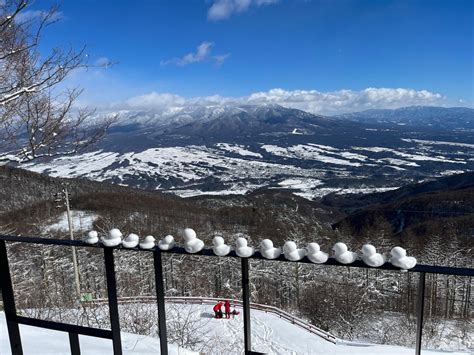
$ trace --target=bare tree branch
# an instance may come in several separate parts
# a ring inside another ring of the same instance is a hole
[[[75,103],[82,90],[76,89],[63,91],[59,94],[58,84],[62,84],[72,71],[90,67],[85,57],[85,47],[79,50],[55,48],[46,56],[40,55],[38,48],[44,28],[58,21],[58,6],[53,6],[47,11],[42,11],[38,14],[31,15],[27,12],[31,0],[8,0],[0,4],[0,139],[0,148],[5,152],[0,154],[0,160],[25,162],[40,158],[68,154],[74,154],[98,141],[115,120],[115,115],[92,121],[93,110],[85,108],[79,109],[75,108]]]

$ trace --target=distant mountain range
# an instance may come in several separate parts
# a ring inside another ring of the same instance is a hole
[[[207,140],[212,139],[245,139],[249,137],[270,135],[291,134],[302,134],[306,135],[313,134],[321,130],[334,130],[343,123],[339,120],[323,116],[311,114],[300,110],[284,108],[277,105],[263,105],[261,106],[239,106],[219,108],[218,114],[214,114],[212,119],[196,119],[189,123],[175,128],[168,129],[163,133],[175,136],[188,136],[199,140],[203,139]]]
[[[328,117],[273,105],[215,106],[197,104],[159,112],[147,111],[121,111],[119,120],[104,139],[88,151],[76,155],[25,165],[27,169],[60,177],[81,177],[123,185],[174,193],[181,196],[243,194],[263,188],[288,190],[309,199],[316,199],[329,194],[366,193],[396,188],[415,181],[474,170],[474,133],[471,127],[472,109],[450,109],[427,107],[412,107],[396,110],[369,111],[373,116],[377,112],[386,119],[363,118],[362,112],[350,117]],[[428,129],[421,124],[430,118],[432,122],[457,122],[455,130],[433,125]],[[413,124],[403,124],[411,111]]]
[[[429,129],[439,129],[448,130],[452,129],[461,130],[474,130],[474,109],[462,107],[453,107],[449,108],[426,106],[411,106],[397,109],[375,109],[358,112],[339,115],[338,118],[342,118],[364,123],[389,124],[393,124],[422,127]]]

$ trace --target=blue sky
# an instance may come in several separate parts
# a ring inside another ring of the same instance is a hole
[[[375,107],[401,106],[406,98],[408,104],[433,104],[473,106],[473,2],[460,0],[389,1],[379,0],[225,0],[123,1],[64,0],[61,5],[62,21],[49,28],[43,43],[44,50],[56,46],[86,47],[91,61],[106,58],[119,63],[111,68],[78,73],[69,82],[84,87],[83,102],[95,104],[124,102],[135,97],[152,99],[168,92],[185,99],[214,95],[226,97],[248,97],[254,93],[268,94],[266,98],[273,96],[269,91],[281,87],[285,102],[292,96],[309,101],[316,92],[319,99],[348,90],[356,96],[351,98],[353,103],[360,99],[360,92]],[[409,91],[383,91],[365,92],[366,88],[404,89]],[[46,9],[51,2],[37,0],[34,9]],[[327,111],[323,104],[314,109]],[[301,97],[309,91],[310,98]],[[354,105],[354,109],[366,107]],[[342,111],[352,109],[350,105]]]

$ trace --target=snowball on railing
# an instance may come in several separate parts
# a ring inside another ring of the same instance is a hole
[[[132,233],[128,235],[122,242],[123,247],[128,248],[135,248],[139,243],[139,236],[136,234]]]
[[[184,231],[184,241],[185,239],[184,249],[189,253],[196,253],[202,250],[204,246],[204,242],[201,240],[197,238],[196,233],[193,229],[187,227]]]
[[[325,263],[328,259],[328,254],[320,250],[320,247],[318,243],[317,243],[311,242],[313,243],[309,243],[307,247],[308,251],[307,257],[311,262],[319,264]]]
[[[298,261],[302,259],[307,253],[307,252],[304,248],[298,249],[296,243],[292,241],[286,241],[283,247],[283,252],[286,259],[292,261]]]
[[[362,254],[362,259],[365,264],[372,267],[377,267],[381,266],[385,263],[386,259],[382,254],[376,252],[376,248],[373,245],[369,244],[364,244],[361,250],[363,255]]]
[[[247,245],[247,240],[242,237],[238,237],[236,241],[236,248],[235,250],[237,255],[240,257],[246,258],[252,256],[254,253],[254,248]]]
[[[223,237],[219,236],[215,236],[213,239],[213,251],[215,255],[219,256],[223,256],[227,255],[230,251],[230,246],[225,244]]]
[[[394,247],[391,251],[391,258],[390,260],[391,264],[404,270],[407,270],[412,268],[416,265],[417,261],[416,258],[406,256],[406,251],[404,248],[400,247]]]
[[[334,258],[339,262],[343,264],[350,264],[359,259],[357,253],[349,251],[347,245],[343,243],[339,242],[333,246],[334,256]]]
[[[83,242],[90,245],[98,243],[99,240],[97,231],[93,230],[91,232],[90,230],[84,239]]]
[[[260,254],[267,259],[278,259],[283,252],[286,259],[290,261],[300,261],[306,256],[312,263],[321,264],[327,262],[328,258],[328,254],[320,250],[319,243],[309,242],[306,248],[297,248],[296,242],[290,241],[286,241],[283,248],[275,247],[273,243],[270,239],[265,239],[260,242]],[[364,244],[361,249],[361,257],[356,253],[348,250],[347,244],[339,242],[333,245],[334,259],[343,264],[350,264],[360,259],[367,265],[371,267],[378,267],[382,266],[387,262],[387,258],[382,254],[377,252],[376,248],[370,244]],[[141,249],[151,249],[155,247],[155,238],[149,234],[141,243],[137,234],[131,233],[122,242],[122,234],[119,229],[113,228],[105,236],[99,239],[105,247],[114,247],[122,244],[124,248],[135,248],[138,244]],[[391,257],[388,261],[394,266],[403,270],[407,270],[416,267],[417,259],[406,255],[406,250],[401,247],[393,247],[390,253]],[[196,233],[192,228],[186,228],[183,233],[184,239],[184,248],[187,253],[199,253],[204,247],[204,242],[196,237]],[[255,251],[253,247],[248,246],[247,239],[240,237],[236,239],[235,251],[238,257],[246,258],[251,257]],[[220,256],[225,256],[230,253],[231,248],[220,235],[213,238],[213,245],[212,249],[215,255]],[[175,247],[176,243],[172,235],[167,235],[158,242],[159,249],[165,251],[170,250]],[[83,240],[84,243],[92,245],[99,241],[98,233],[92,229]]]
[[[139,247],[142,249],[151,249],[155,247],[155,238],[151,235],[149,235],[145,237],[143,241],[139,243]]]
[[[114,247],[120,245],[122,242],[122,234],[119,229],[116,228],[112,228],[106,236],[101,238],[101,241],[105,247]]]
[[[158,242],[158,246],[160,250],[165,250],[163,251],[170,250],[175,247],[175,241],[173,236],[172,235],[168,235],[166,236]]]
[[[281,248],[274,247],[273,242],[269,239],[265,239],[261,241],[260,246],[260,252],[263,257],[267,259],[274,259],[278,258],[281,254],[282,252]]]

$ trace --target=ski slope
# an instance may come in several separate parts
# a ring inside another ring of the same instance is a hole
[[[414,349],[396,346],[366,344],[340,341],[336,345],[328,341],[286,321],[273,314],[255,310],[251,310],[252,350],[268,354],[307,354],[376,355],[411,355],[415,353]],[[213,344],[213,354],[240,354],[238,350],[243,344],[243,320],[241,315],[237,318],[228,320],[211,318],[211,307],[204,305],[181,305],[185,307],[194,307],[194,312],[201,313],[203,331],[210,340],[217,338],[220,340]],[[444,352],[423,350],[423,355],[440,355]],[[467,352],[449,352],[449,354],[470,354]],[[237,310],[242,311],[237,306]]]
[[[270,354],[343,354],[352,355],[413,355],[415,349],[395,346],[366,344],[347,342],[340,342],[334,344],[323,339],[272,314],[261,311],[251,310],[252,347],[254,351]],[[194,327],[196,334],[202,341],[197,350],[206,354],[241,354],[243,349],[243,320],[241,315],[233,319],[213,319],[212,314],[212,308],[207,305],[183,305],[179,304],[167,309],[169,320],[176,309],[185,314],[190,314],[192,319],[196,320]],[[64,333],[25,326],[20,327],[25,354],[39,355],[46,354],[70,354],[68,339],[68,335]],[[159,354],[159,340],[151,337],[141,336],[128,333],[122,333],[122,339],[124,354]],[[97,355],[112,354],[112,341],[83,336],[80,336],[81,353],[87,355]],[[3,311],[0,315],[0,354],[11,354],[9,347],[8,335]],[[169,343],[170,354],[198,354]],[[440,355],[444,352],[427,350],[422,353],[428,355]],[[470,354],[468,352],[448,352],[452,355]],[[168,332],[173,331],[173,327],[168,324]],[[189,317],[182,317],[188,321]]]

